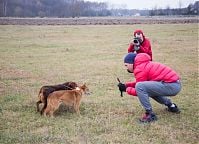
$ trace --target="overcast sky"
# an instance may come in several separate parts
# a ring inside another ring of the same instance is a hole
[[[86,1],[90,1],[94,2],[92,1],[99,2],[107,2],[109,5],[110,7],[113,3],[114,4],[113,6],[121,7],[131,9],[151,9],[156,7],[157,8],[165,8],[169,6],[171,8],[179,8],[180,4],[182,8],[183,7],[187,7],[190,3],[193,3],[197,1],[198,0],[84,0]]]

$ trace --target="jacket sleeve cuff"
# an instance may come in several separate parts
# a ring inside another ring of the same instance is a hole
[[[135,88],[131,87],[127,87],[126,91],[129,95],[136,96],[137,96],[137,94]]]
[[[130,44],[128,49],[128,53],[133,52],[134,52],[134,50],[133,45]]]
[[[134,82],[127,82],[125,83],[126,87],[131,87],[135,88],[135,84],[137,83]]]

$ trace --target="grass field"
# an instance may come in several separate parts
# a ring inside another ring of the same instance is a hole
[[[198,143],[199,137],[199,119],[198,78],[198,24],[153,24],[155,25],[109,26],[49,26],[0,26],[0,143],[11,144],[17,143],[24,144],[43,144],[41,143],[56,144],[60,143],[69,144],[175,144],[194,144]],[[181,110],[181,114],[172,114],[167,112],[163,106],[151,100],[154,110],[158,117],[158,121],[150,124],[139,124],[138,119],[144,112],[137,98],[125,94],[122,99],[118,90],[116,77],[119,77],[123,82],[133,80],[133,76],[125,71],[123,64],[123,57],[126,53],[129,42],[132,37],[132,32],[138,28],[143,30],[145,34],[151,41],[153,51],[154,61],[158,61],[171,67],[181,75],[183,89],[176,97],[172,97],[173,102],[177,103]],[[76,115],[70,108],[62,105],[60,109],[56,112],[56,118],[43,117],[36,113],[36,104],[38,92],[41,86],[62,83],[66,81],[75,81],[81,84],[86,82],[92,94],[88,96],[84,96],[80,110],[81,116]]]

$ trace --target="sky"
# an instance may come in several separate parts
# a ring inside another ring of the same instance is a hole
[[[157,8],[165,8],[169,6],[171,8],[179,8],[181,5],[181,8],[186,7],[191,3],[193,4],[198,0],[86,0],[84,1],[99,2],[107,2],[110,8],[116,8],[121,7],[119,8],[136,9],[151,9],[156,7]]]

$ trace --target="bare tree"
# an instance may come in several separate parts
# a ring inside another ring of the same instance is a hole
[[[3,16],[6,17],[7,15],[7,7],[8,3],[7,0],[2,0],[3,4],[2,2],[2,8]]]
[[[181,0],[179,0],[178,5],[179,5],[179,9],[183,8],[182,7],[182,3]]]
[[[170,7],[171,6],[167,5],[166,10],[166,15],[171,15],[171,11],[170,13],[171,9],[170,11]]]
[[[179,6],[179,13],[178,13],[180,16],[181,12],[182,4],[181,0],[179,0],[178,4]]]

